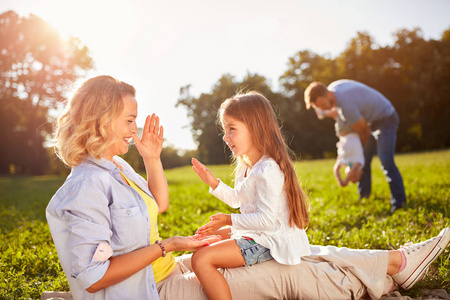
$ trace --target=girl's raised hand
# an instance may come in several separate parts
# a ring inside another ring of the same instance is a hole
[[[219,181],[207,167],[196,159],[192,157],[192,161],[193,169],[203,181],[213,189],[213,190],[216,189],[220,181]]]
[[[143,130],[142,139],[139,139],[137,134],[133,135],[133,139],[138,150],[140,155],[144,158],[153,159],[159,159],[162,150],[163,140],[163,126],[159,126],[159,117],[154,114],[150,115],[152,116],[147,116]]]
[[[231,220],[231,215],[227,214],[219,213],[210,217],[210,222],[199,228],[196,232],[196,234],[201,235],[199,236],[211,235],[224,226],[228,225],[232,225]]]

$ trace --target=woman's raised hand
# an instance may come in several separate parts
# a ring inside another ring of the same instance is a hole
[[[193,169],[203,181],[207,184],[214,190],[216,189],[220,181],[219,181],[207,167],[196,159],[192,157],[192,161]]]
[[[142,139],[138,138],[137,134],[133,135],[133,139],[135,143],[136,147],[140,154],[143,158],[154,159],[159,159],[162,150],[163,140],[163,126],[159,126],[159,117],[154,114],[150,115],[152,116],[147,116],[143,130]]]

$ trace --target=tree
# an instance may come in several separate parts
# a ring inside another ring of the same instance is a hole
[[[335,152],[335,144],[337,140],[333,127],[334,122],[330,119],[319,121],[316,116],[313,110],[306,110],[304,99],[304,91],[311,82],[316,81],[320,81],[326,83],[333,81],[338,75],[338,68],[334,59],[323,57],[315,53],[306,50],[300,51],[288,59],[288,69],[280,78],[280,82],[287,97],[286,103],[291,103],[284,110],[288,119],[295,120],[292,130],[293,134],[293,139],[291,147],[295,152],[300,153],[301,157],[310,157],[321,158],[330,152]]]
[[[314,157],[335,156],[337,138],[333,127],[334,121],[330,119],[319,121],[313,110],[306,110],[304,100],[304,91],[311,82],[318,81],[328,84],[336,80],[345,78],[360,81],[380,91],[390,100],[398,112],[401,120],[398,132],[397,149],[403,152],[442,148],[450,146],[450,111],[448,101],[450,88],[450,29],[444,32],[441,40],[425,40],[420,29],[402,30],[395,33],[396,40],[393,46],[380,47],[368,33],[360,32],[350,40],[346,49],[336,57],[322,56],[307,50],[300,51],[289,58],[287,70],[279,79],[282,88],[282,92],[274,92],[263,76],[249,74],[242,82],[236,82],[231,75],[224,75],[214,87],[210,94],[203,94],[196,99],[189,94],[189,86],[183,88],[177,105],[187,106],[188,115],[191,120],[193,135],[198,144],[200,158],[207,163],[222,163],[224,159],[221,155],[223,146],[215,122],[217,109],[222,101],[240,89],[255,89],[266,95],[272,102],[286,134],[288,144],[292,150],[304,158]]]
[[[353,79],[360,81],[372,86],[379,74],[379,63],[375,58],[378,47],[374,42],[372,37],[368,33],[362,32],[357,32],[357,37],[350,40],[346,49],[336,59],[340,75],[345,75],[344,78]]]
[[[258,91],[265,95],[272,103],[277,111],[277,105],[281,105],[284,99],[281,94],[273,92],[265,77],[255,74],[247,74],[245,78],[240,82],[236,81],[233,76],[227,74],[222,76],[214,86],[211,94],[201,94],[197,99],[189,94],[189,85],[180,89],[180,97],[176,105],[182,105],[186,107],[191,124],[191,130],[194,139],[198,145],[198,158],[206,164],[221,164],[229,162],[231,153],[222,140],[221,130],[217,121],[217,113],[220,106],[223,101],[239,92],[246,92],[252,90]],[[279,115],[283,114],[280,111]]]
[[[82,44],[78,38],[71,37],[67,40],[63,40],[57,30],[51,27],[47,22],[32,14],[27,17],[21,17],[13,11],[9,11],[0,15],[0,128],[0,138],[4,144],[0,148],[0,173],[8,173],[41,174],[45,172],[48,166],[47,155],[43,143],[51,129],[49,111],[56,109],[63,100],[69,85],[78,77],[83,75],[86,70],[92,68],[92,60],[88,54],[88,48]]]
[[[393,47],[393,58],[396,63],[397,72],[401,82],[397,96],[401,104],[400,117],[404,124],[399,142],[404,151],[442,148],[450,146],[450,126],[448,121],[450,117],[450,112],[448,104],[448,96],[450,92],[450,41],[445,39],[446,34],[448,35],[449,30],[443,33],[442,40],[425,40],[420,29],[415,29],[411,31],[401,30],[396,33],[396,41]]]
[[[343,78],[348,78],[358,80],[371,86],[383,93],[392,103],[399,114],[401,120],[398,135],[397,149],[404,151],[433,149],[447,147],[450,142],[450,127],[447,120],[450,116],[449,110],[444,108],[448,105],[446,99],[450,90],[449,78],[450,56],[449,44],[445,39],[445,31],[441,41],[433,40],[425,40],[421,30],[417,28],[413,30],[402,29],[394,34],[396,40],[393,46],[380,47],[374,43],[371,37],[365,33],[358,33],[357,37],[351,40],[347,49],[336,59]]]
[[[396,40],[393,46],[379,47],[368,33],[358,32],[355,38],[351,39],[346,49],[336,58],[323,57],[309,51],[300,51],[289,59],[288,69],[280,79],[282,85],[287,95],[296,99],[301,104],[301,109],[298,113],[298,126],[295,132],[295,137],[301,139],[301,145],[297,146],[301,153],[319,157],[329,151],[335,151],[330,120],[318,122],[313,113],[304,110],[303,92],[311,81],[321,81],[327,84],[339,79],[353,79],[364,83],[380,91],[390,100],[398,112],[401,120],[398,135],[397,149],[401,151],[424,150],[448,147],[450,143],[450,112],[447,99],[450,92],[450,76],[448,71],[450,67],[450,29],[444,32],[441,40],[425,40],[420,29],[408,30],[403,29],[395,33]]]
[[[165,170],[177,167],[189,165],[191,164],[191,157],[197,157],[197,150],[182,151],[178,150],[171,145],[164,145],[161,154],[161,161],[163,166]],[[128,152],[120,156],[123,158],[131,165],[136,172],[141,173],[145,173],[145,166],[142,158],[134,144],[129,147]]]
[[[210,164],[221,164],[226,163],[230,152],[223,152],[227,151],[223,144],[220,133],[220,130],[216,121],[217,112],[223,100],[231,96],[236,92],[238,87],[231,75],[225,73],[218,81],[210,94],[202,94],[197,98],[191,96],[189,89],[190,85],[180,88],[180,97],[176,106],[182,105],[186,107],[191,124],[191,130],[194,140],[198,146],[198,158],[205,163]]]

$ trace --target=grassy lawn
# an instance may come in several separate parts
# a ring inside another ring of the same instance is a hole
[[[332,173],[333,159],[306,161],[298,161],[297,172],[304,188],[310,197],[311,209],[311,221],[307,232],[312,244],[333,245],[355,248],[387,249],[388,242],[397,247],[409,241],[416,242],[425,240],[437,234],[442,228],[450,226],[450,150],[442,151],[397,155],[396,161],[403,176],[408,200],[408,207],[398,211],[393,215],[389,215],[389,189],[377,158],[372,163],[373,173],[372,197],[359,201],[355,184],[341,189],[337,184]],[[40,176],[38,177],[0,177],[0,299],[40,299],[41,291],[50,290],[68,291],[69,287],[59,263],[45,219],[45,207],[53,194],[63,182],[65,178],[58,176]],[[190,166],[166,171],[171,197],[171,205],[168,211],[159,216],[161,237],[168,237],[174,235],[192,235],[198,227],[207,222],[209,216],[217,212],[236,212],[209,194],[207,186],[198,179]],[[450,246],[432,266],[427,278],[418,284],[411,291],[400,293],[418,298],[422,289],[442,288],[450,293]],[[209,166],[215,175],[227,183],[232,184],[232,168],[228,166]]]

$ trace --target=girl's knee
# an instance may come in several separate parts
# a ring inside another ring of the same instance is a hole
[[[201,267],[210,264],[209,257],[207,249],[203,248],[201,248],[194,252],[192,256],[191,262],[194,272],[200,268]]]

